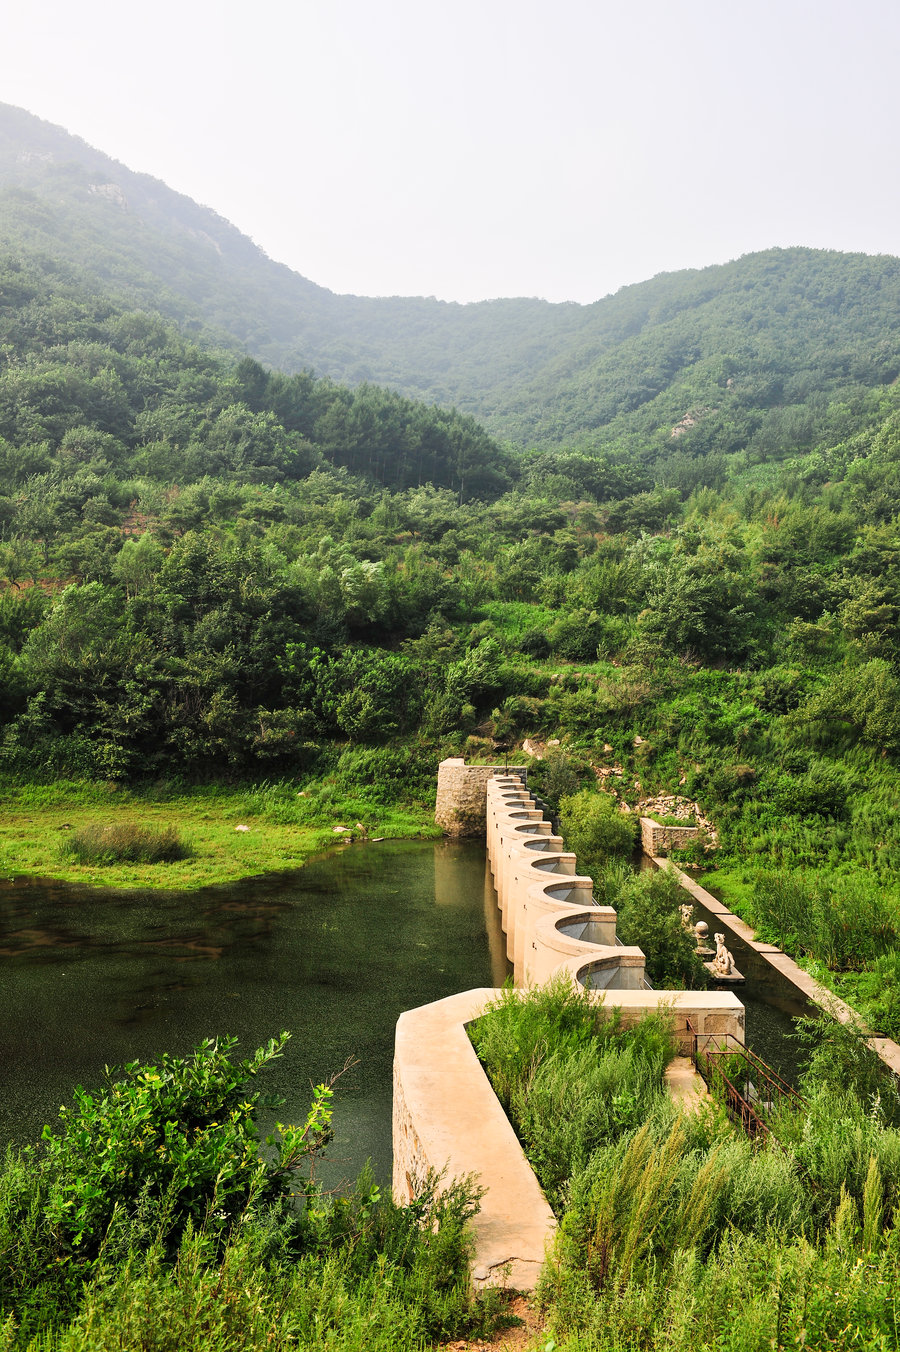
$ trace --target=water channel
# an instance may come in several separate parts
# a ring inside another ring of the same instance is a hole
[[[235,1035],[245,1055],[285,1028],[293,1033],[285,1055],[266,1075],[265,1088],[285,1100],[278,1119],[291,1122],[306,1114],[310,1084],[325,1079],[352,1055],[360,1062],[339,1084],[336,1100],[336,1137],[326,1181],[352,1177],[369,1157],[380,1180],[389,1181],[391,1158],[391,1074],[395,1022],[402,1011],[465,989],[502,984],[509,968],[483,842],[375,842],[342,847],[296,871],[188,893],[100,890],[29,878],[0,881],[0,1144],[34,1141],[77,1085],[99,1087],[105,1066],[156,1058],[163,1050],[181,1056],[206,1037]],[[747,1041],[790,1081],[796,1078],[792,1017],[808,1011],[787,983],[743,945],[735,943],[735,959],[749,983],[737,993],[747,1006]],[[695,917],[715,922],[697,906]]]
[[[797,1087],[805,1063],[795,1032],[797,1018],[817,1015],[820,1011],[781,973],[736,935],[728,934],[726,941],[739,971],[746,979],[746,985],[734,989],[735,996],[745,1005],[745,1038],[747,1045],[792,1086]],[[720,925],[715,915],[690,897],[695,922],[702,920],[708,924],[710,940]]]
[[[188,893],[100,890],[24,878],[0,881],[0,1144],[34,1141],[79,1083],[88,1088],[101,1084],[104,1066],[187,1052],[207,1036],[235,1035],[245,1055],[285,1028],[293,1033],[284,1058],[265,1073],[265,1088],[286,1100],[277,1117],[288,1123],[306,1115],[310,1083],[321,1082],[353,1055],[360,1064],[338,1084],[330,1181],[354,1175],[369,1157],[380,1180],[389,1182],[391,1157],[391,1085],[394,1027],[401,1011],[474,986],[502,984],[507,967],[493,890],[486,887],[484,843],[386,842],[341,847],[299,871]]]

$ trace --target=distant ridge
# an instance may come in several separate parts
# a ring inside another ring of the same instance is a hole
[[[274,261],[228,221],[148,175],[133,172],[77,137],[18,108],[0,104],[0,248],[17,256],[51,258],[86,284],[136,308],[156,311],[175,319],[189,331],[290,372],[305,368],[352,384],[370,381],[474,414],[494,433],[524,445],[572,445],[588,450],[644,444],[655,456],[676,445],[679,452],[703,453],[714,443],[732,450],[758,431],[760,411],[808,404],[811,391],[829,399],[842,389],[872,388],[900,374],[900,259],[796,248],[765,251],[716,267],[665,274],[585,306],[519,298],[464,305],[430,299],[339,296]]]

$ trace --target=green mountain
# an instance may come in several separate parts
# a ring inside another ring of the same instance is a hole
[[[795,248],[750,255],[726,265],[659,276],[586,306],[521,299],[462,305],[420,298],[366,298],[336,295],[275,262],[225,220],[148,176],[135,173],[65,132],[15,108],[0,105],[0,247],[21,256],[53,260],[71,276],[131,307],[158,311],[191,330],[289,372],[307,369],[350,383],[374,382],[476,415],[493,432],[525,446],[573,446],[596,453],[627,450],[651,458],[746,450],[801,449],[828,436],[835,404],[854,409],[900,373],[900,260]]]

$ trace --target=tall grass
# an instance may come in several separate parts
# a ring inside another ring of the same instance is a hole
[[[714,1105],[705,1113],[682,1115],[660,1090],[665,1051],[659,1027],[638,1025],[631,1040],[615,1017],[590,1005],[579,992],[555,987],[525,994],[508,991],[476,1025],[473,1039],[514,1119],[519,1135],[561,1220],[556,1247],[538,1291],[548,1324],[540,1339],[560,1352],[703,1352],[707,1349],[898,1349],[900,1342],[896,1289],[900,1233],[895,1223],[900,1191],[900,1132],[892,1126],[887,1082],[870,1079],[865,1043],[855,1031],[809,1023],[806,1040],[816,1048],[803,1087],[809,1099],[770,1118],[778,1142],[762,1146],[735,1131]]]
[[[154,864],[179,861],[191,857],[192,849],[180,836],[176,828],[171,826],[156,829],[135,823],[121,822],[105,825],[91,825],[75,831],[63,840],[61,848],[63,854],[79,864],[112,865],[122,863]]]
[[[634,1029],[623,1029],[619,1014],[593,1002],[588,992],[562,979],[527,994],[508,988],[469,1030],[472,1041],[510,1118],[554,1210],[563,1212],[570,1179],[602,1144],[635,1127],[662,1095],[663,1072],[676,1051],[668,1017],[648,1014]]]
[[[877,881],[858,876],[830,876],[821,872],[783,874],[763,872],[759,876],[754,887],[752,906],[753,921],[759,932],[795,953],[807,954],[823,962],[833,970],[858,969],[900,943],[900,912],[895,904],[885,896]]]
[[[239,1349],[333,1349],[337,1352],[389,1352],[489,1334],[497,1324],[503,1302],[494,1293],[483,1299],[473,1297],[467,1271],[469,1248],[466,1224],[472,1212],[472,1196],[464,1185],[426,1194],[416,1208],[400,1208],[364,1179],[351,1196],[337,1200],[321,1199],[299,1234],[296,1220],[275,1209],[247,1214],[222,1251],[213,1237],[189,1227],[173,1262],[149,1226],[136,1218],[108,1245],[86,1280],[49,1280],[12,1306],[0,1298],[0,1350],[22,1352],[25,1348],[71,1352],[229,1352]]]

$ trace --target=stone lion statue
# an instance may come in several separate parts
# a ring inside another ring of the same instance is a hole
[[[725,945],[725,933],[716,933],[714,937],[716,945],[716,952],[711,965],[713,973],[718,976],[729,976],[734,974],[735,968],[733,957]]]

